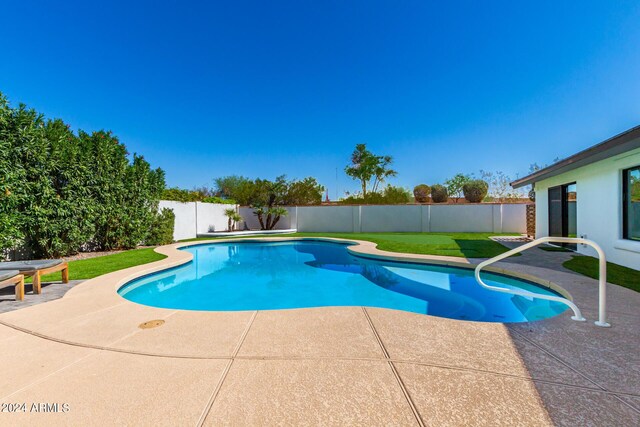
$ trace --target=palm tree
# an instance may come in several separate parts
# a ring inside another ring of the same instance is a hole
[[[228,219],[228,227],[227,231],[232,231],[235,220],[236,215],[239,216],[236,211],[235,208],[227,208],[229,209],[225,209],[224,214]]]
[[[288,212],[286,208],[278,206],[266,207],[260,206],[254,207],[254,213],[257,217],[260,224],[262,230],[269,230],[273,229],[282,216],[286,216]]]
[[[238,213],[236,212],[235,214],[231,216],[231,220],[233,221],[233,227],[235,230],[237,224],[242,221],[243,221],[243,217]]]

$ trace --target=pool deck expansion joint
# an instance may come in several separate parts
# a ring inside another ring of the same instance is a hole
[[[390,358],[389,354],[370,317],[367,311],[366,307],[361,307],[374,336],[382,351],[384,356],[409,406],[416,420],[421,427],[425,426],[421,416],[414,403],[405,385],[396,368]]]
[[[249,331],[259,311],[254,311],[245,328],[233,352],[232,356],[226,365],[224,370],[216,386],[211,395],[209,400],[202,413],[198,421],[197,426],[199,427],[203,425],[213,406],[226,378]]]

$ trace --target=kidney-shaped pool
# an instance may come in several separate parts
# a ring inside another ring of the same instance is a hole
[[[492,322],[527,322],[555,316],[567,308],[564,304],[535,298],[529,298],[486,290],[476,283],[471,269],[370,259],[352,255],[345,244],[322,241],[303,240],[299,241],[259,242],[226,242],[191,246],[180,249],[193,253],[193,260],[183,265],[136,279],[122,286],[118,291],[121,296],[133,302],[156,307],[176,309],[218,311],[265,310],[331,306],[363,306],[387,308],[456,319]],[[540,294],[559,295],[551,290],[526,281],[490,273],[482,273],[482,277],[489,285],[523,289]]]

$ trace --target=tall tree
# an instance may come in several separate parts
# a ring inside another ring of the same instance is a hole
[[[288,186],[285,175],[281,175],[274,181],[259,179],[254,180],[255,188],[254,198],[251,205],[254,209],[254,213],[257,217],[262,229],[267,230],[273,229],[283,215],[287,215],[288,211],[281,206],[284,202]]]
[[[387,178],[397,176],[397,172],[389,167],[392,164],[393,160],[391,156],[385,155],[387,156],[378,156],[378,163],[374,169],[374,181],[372,189],[373,192],[377,192],[379,185],[385,182]]]
[[[233,175],[217,178],[214,180],[218,197],[232,199],[241,205],[247,206],[250,205],[254,196],[255,188],[255,183],[250,179],[243,176]]]
[[[397,172],[390,168],[393,161],[392,157],[387,155],[383,156],[376,155],[367,149],[365,144],[357,144],[351,156],[351,164],[345,167],[345,173],[354,179],[360,181],[363,197],[366,197],[368,188],[371,188],[373,192],[377,191],[380,184],[390,177],[396,176]]]
[[[291,205],[300,206],[303,205],[317,205],[321,204],[324,187],[318,183],[316,179],[312,177],[308,177],[301,180],[294,180],[287,183],[287,190],[284,199],[284,205]]]

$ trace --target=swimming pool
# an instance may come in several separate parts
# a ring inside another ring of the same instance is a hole
[[[332,306],[360,306],[381,307],[456,319],[492,322],[522,322],[538,320],[554,316],[564,311],[567,306],[556,302],[501,293],[484,289],[476,282],[470,269],[370,259],[352,255],[345,244],[322,241],[303,240],[272,242],[225,242],[185,247],[181,249],[193,254],[193,260],[183,265],[136,279],[122,286],[118,291],[121,296],[133,302],[156,307],[175,309],[221,311],[264,310]],[[483,273],[482,277],[490,285],[524,289],[541,294],[558,295],[552,291],[528,282],[496,274]]]

